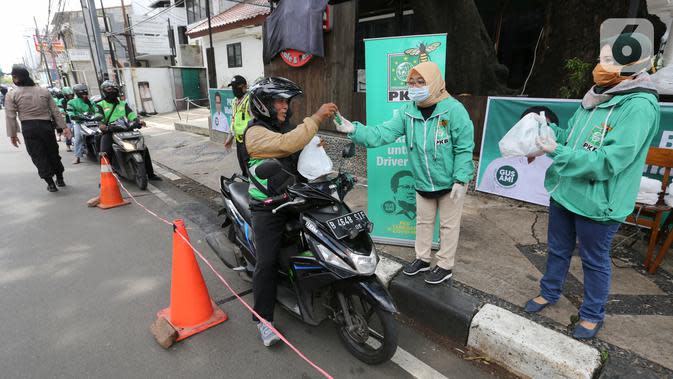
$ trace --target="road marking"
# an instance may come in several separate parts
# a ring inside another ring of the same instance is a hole
[[[416,378],[421,379],[448,379],[448,378],[433,368],[398,346],[396,352],[390,360]]]
[[[172,181],[173,181],[177,180],[182,178],[181,177],[157,165],[155,165],[154,169],[156,172]]]
[[[168,205],[175,207],[175,206],[179,205],[179,203],[165,193],[160,190],[156,187],[150,184],[148,186],[148,190],[153,194],[159,198],[161,200]]]

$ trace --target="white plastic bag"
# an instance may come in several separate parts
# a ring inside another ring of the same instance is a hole
[[[539,156],[545,153],[537,146],[536,139],[539,137],[548,137],[555,138],[554,132],[546,123],[540,124],[536,121],[534,113],[529,113],[519,120],[505,135],[499,142],[499,147],[502,157]],[[540,112],[543,119],[545,117],[544,112]]]
[[[640,185],[639,192],[646,193],[652,193],[657,194],[661,192],[662,186],[662,181],[643,176],[641,179]]]
[[[316,135],[303,149],[299,157],[297,168],[299,173],[307,179],[312,180],[329,173],[332,171],[333,165],[331,160],[328,156],[323,147],[319,145],[321,140]]]
[[[673,207],[673,183],[671,183],[667,188],[666,193],[664,197],[664,201],[666,205],[671,206]]]

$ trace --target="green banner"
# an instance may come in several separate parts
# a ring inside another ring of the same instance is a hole
[[[532,159],[521,157],[505,158],[501,157],[498,144],[501,138],[516,124],[527,109],[534,106],[543,106],[549,108],[559,118],[559,126],[567,128],[569,120],[580,105],[580,100],[490,97],[488,101],[486,116],[484,126],[478,175],[477,190],[545,206],[549,204],[549,195],[544,187],[544,178],[546,170],[552,162],[546,155]],[[660,103],[661,109],[660,130],[651,143],[653,147],[673,148],[673,103]],[[644,173],[655,176],[659,174],[659,167],[644,167]]]
[[[446,43],[446,34],[436,34],[370,39],[365,39],[366,110],[368,126],[380,124],[392,118],[393,112],[409,101],[406,82],[406,78],[411,68],[421,62],[430,61],[437,63],[443,76],[445,71]],[[413,175],[408,168],[406,145],[403,137],[394,143],[382,147],[369,149],[367,158],[368,178],[368,216],[375,225],[372,235],[375,241],[395,244],[412,245],[415,238],[415,192]]]
[[[209,91],[209,97],[211,117],[211,129],[228,134],[232,134],[231,120],[233,111],[233,102],[235,98],[231,89],[211,89]]]

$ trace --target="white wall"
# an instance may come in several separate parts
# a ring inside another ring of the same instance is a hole
[[[229,31],[217,33],[213,34],[213,44],[215,51],[215,58],[218,87],[226,86],[230,81],[234,75],[240,75],[247,79],[249,84],[258,78],[264,75],[264,69],[262,53],[263,43],[261,38],[262,32],[262,26],[257,26],[248,28],[244,27]],[[242,67],[232,68],[228,68],[227,51],[227,44],[241,42],[242,60]],[[205,50],[209,45],[208,36],[200,37],[204,62],[207,62]]]
[[[139,97],[138,88],[138,82],[149,82],[150,90],[155,109],[158,113],[175,112],[174,99],[174,93],[172,69],[168,68],[124,68],[124,78],[126,85],[126,94],[127,100],[134,110],[138,112],[142,110],[141,102]]]

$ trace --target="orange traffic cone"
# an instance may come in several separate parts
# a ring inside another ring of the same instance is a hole
[[[99,201],[97,205],[100,208],[107,209],[130,204],[129,201],[123,199],[116,180],[113,174],[112,168],[106,155],[102,153],[101,158],[101,167],[100,192]]]
[[[189,239],[182,219],[174,220],[172,274],[170,307],[157,312],[158,319],[165,318],[178,333],[176,341],[182,340],[227,320],[227,315],[211,299],[192,249],[186,241],[182,239],[178,233]]]

